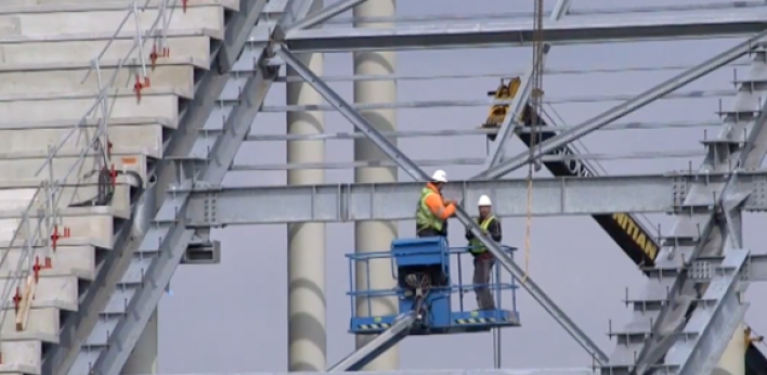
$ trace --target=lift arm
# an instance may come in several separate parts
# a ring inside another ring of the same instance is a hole
[[[349,355],[333,366],[328,369],[327,372],[336,372],[359,371],[366,365],[371,362],[381,354],[398,343],[406,337],[412,326],[416,321],[416,311],[411,312],[400,315],[391,327],[377,336],[365,345]]]

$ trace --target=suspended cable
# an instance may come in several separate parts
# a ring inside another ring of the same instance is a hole
[[[528,166],[527,183],[527,199],[524,250],[524,275],[521,282],[526,282],[530,272],[529,268],[530,264],[533,193],[533,180],[534,172],[541,169],[541,161],[535,158],[536,152],[536,148],[540,143],[541,132],[539,128],[543,91],[542,87],[543,71],[543,61],[545,54],[545,47],[543,37],[543,16],[544,18],[543,0],[535,0],[534,13],[533,48],[532,57],[533,55],[533,68],[531,77],[532,81],[531,98],[531,132],[530,136],[531,142],[529,149],[531,161]]]

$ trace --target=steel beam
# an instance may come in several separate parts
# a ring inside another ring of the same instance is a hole
[[[739,44],[674,77],[595,117],[590,119],[570,130],[564,131],[552,138],[539,144],[532,153],[525,151],[478,175],[477,178],[497,178],[505,175],[531,162],[536,159],[607,125],[616,120],[626,116],[660,98],[733,61],[756,48],[756,44],[767,35],[767,30],[763,30],[758,34]]]
[[[675,276],[684,270],[688,275],[688,280],[699,282],[709,282],[716,276],[714,270],[723,266],[725,256],[722,255],[718,256],[702,256],[690,261],[690,263],[682,267],[661,266],[643,269],[649,278]],[[745,266],[741,274],[741,280],[752,282],[763,282],[767,281],[767,254],[750,254],[745,261]]]
[[[173,137],[166,153],[171,156],[162,160],[163,172],[156,185],[161,186],[161,182],[175,181],[173,186],[177,188],[192,187],[196,181],[219,184],[245,136],[277,72],[271,68],[249,78],[242,92],[243,98],[240,105],[235,108],[227,119],[226,132],[220,136],[210,151],[211,162],[183,179],[177,178],[179,170],[184,170],[187,156],[177,157],[172,155],[187,155],[192,152],[200,132],[230,76],[224,73],[225,67],[218,69],[214,65],[200,84],[190,110],[184,120],[187,126],[183,132],[187,139]],[[156,247],[160,255],[153,260],[144,277],[144,282],[135,292],[127,308],[127,315],[122,318],[110,336],[110,343],[93,365],[90,374],[107,375],[119,373],[141,334],[149,318],[159,302],[194,233],[182,221],[189,194],[174,194],[165,200],[157,213],[153,223],[150,219],[143,223],[146,238],[158,240],[148,245]],[[244,46],[246,38],[254,24],[232,21],[237,30],[226,33],[232,38],[219,53],[232,51],[236,57]],[[265,1],[257,0],[242,0],[239,19],[255,21],[263,9]],[[160,198],[167,193],[159,188],[155,192]]]
[[[351,104],[352,108],[359,111],[382,109],[413,109],[438,108],[471,107],[514,104],[515,100],[500,100],[480,99],[478,100],[449,100],[415,101],[388,103],[367,103]],[[595,103],[631,100],[637,95],[632,93],[631,94],[583,95],[560,97],[548,97],[543,100],[543,104],[562,104]],[[737,91],[732,89],[720,89],[718,90],[694,90],[668,94],[658,100],[720,98],[736,96]],[[264,106],[261,112],[268,113],[319,111],[336,111],[331,105],[314,104],[310,105],[286,105]],[[223,103],[236,102],[236,98],[223,100]]]
[[[515,67],[511,70],[501,72],[438,74],[440,73],[416,74],[399,73],[382,75],[375,74],[371,75],[324,75],[320,77],[326,82],[383,81],[381,80],[417,81],[451,80],[489,78],[498,79],[524,75],[530,69]],[[689,64],[665,64],[659,65],[655,64],[649,65],[642,64],[638,65],[599,67],[585,67],[577,65],[565,65],[544,69],[544,74],[548,77],[556,75],[614,74],[656,72],[667,71],[682,71],[694,67]],[[290,82],[297,82],[301,78],[295,77],[280,76],[275,82],[281,83]],[[244,77],[250,74],[250,70],[244,67],[231,73],[240,77]],[[743,62],[737,61],[725,66],[729,68],[745,67],[749,66],[750,62]]]
[[[420,182],[366,184],[327,184],[323,185],[221,188],[217,187],[196,189],[188,206],[186,221],[188,225],[206,227],[228,225],[249,225],[319,221],[324,222],[341,222],[375,220],[413,220],[412,200],[423,189]],[[713,189],[723,185],[728,174],[655,175],[550,178],[533,180],[534,191],[533,216],[591,215],[621,212],[667,213],[679,210],[691,184],[705,181]],[[444,195],[472,203],[484,194],[493,198],[495,215],[501,217],[522,217],[526,215],[526,179],[509,180],[476,180],[451,182],[444,189]],[[753,172],[742,172],[736,189],[745,192],[767,188],[767,169]],[[767,198],[752,194],[744,203],[744,210],[759,211],[767,208]],[[713,196],[696,200],[696,205],[703,206],[714,203]]]
[[[767,28],[767,6],[727,10],[709,11],[649,12],[641,14],[632,13],[614,14],[607,16],[569,16],[560,21],[544,21],[544,40],[553,45],[563,44],[609,42],[623,42],[645,40],[662,40],[686,38],[710,38],[754,34]],[[533,39],[533,24],[531,20],[522,19],[504,22],[469,23],[457,24],[424,24],[385,29],[356,29],[343,27],[314,30],[292,30],[286,34],[285,43],[294,52],[324,51],[329,52],[371,50],[391,50],[496,46],[530,46]]]
[[[553,162],[561,163],[594,160],[636,160],[686,158],[704,156],[705,152],[694,150],[676,150],[661,152],[645,152],[618,154],[578,154],[561,152],[557,155],[546,155],[538,159],[546,163]],[[396,166],[396,162],[388,161],[369,161],[326,163],[325,162],[309,163],[267,164],[236,164],[231,167],[231,171],[264,171],[268,170],[277,171],[311,169],[346,169],[372,167],[387,167]],[[468,158],[413,160],[416,164],[422,167],[429,167],[453,165],[483,165],[487,158]]]
[[[602,131],[611,130],[636,130],[640,129],[653,130],[672,128],[696,128],[700,129],[708,127],[721,126],[721,121],[675,121],[653,122],[635,122],[613,123],[601,129]],[[386,132],[381,133],[388,138],[442,137],[467,136],[484,136],[498,133],[498,129],[463,129],[412,130]],[[297,134],[249,134],[246,140],[250,142],[265,141],[327,140],[348,140],[364,138],[364,135],[354,132],[338,132],[336,133],[312,134],[301,135]],[[574,128],[574,125],[560,125],[556,126],[543,126],[541,131],[560,131]],[[515,133],[525,134],[532,132],[528,126],[519,126],[514,129]],[[210,133],[221,129],[209,129]]]

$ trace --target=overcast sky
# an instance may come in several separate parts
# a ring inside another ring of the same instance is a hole
[[[233,227],[215,232],[223,247],[223,262],[217,266],[185,266],[178,269],[171,285],[173,295],[163,297],[160,313],[160,371],[165,373],[276,372],[287,371],[287,234],[285,225],[251,227]],[[609,354],[615,345],[607,339],[608,321],[619,328],[632,316],[622,301],[626,288],[637,297],[646,281],[635,266],[590,217],[535,218],[533,228],[531,265],[532,276],[572,319]],[[731,47],[735,39],[688,42],[647,43],[554,47],[549,55],[547,67],[591,68],[693,64]],[[579,346],[522,290],[518,298],[523,327],[503,330],[503,363],[506,368],[588,366],[592,362]],[[529,49],[507,49],[401,52],[398,57],[400,75],[460,74],[484,74],[526,70],[530,63]],[[349,286],[345,253],[354,252],[353,224],[327,225],[328,364],[333,364],[354,349],[354,337],[347,333],[351,305],[345,294]],[[489,333],[465,335],[408,338],[400,346],[401,369],[451,369],[492,368],[492,339]],[[658,151],[701,151],[702,129],[603,131],[582,140],[592,153],[620,153]],[[548,98],[638,93],[679,72],[667,72],[575,75],[552,75],[544,77],[544,89]],[[479,100],[499,82],[492,77],[455,80],[405,81],[399,83],[399,100]],[[533,2],[517,0],[400,0],[397,13],[403,16],[531,11]],[[487,113],[486,107],[399,110],[398,118],[400,130],[469,129],[481,125]],[[483,157],[487,151],[484,136],[404,139],[398,143],[407,155],[416,159]],[[718,98],[658,101],[624,120],[715,120],[720,103]],[[600,163],[611,174],[660,172],[687,167],[691,159],[696,167],[702,158],[685,159],[621,160]],[[285,142],[247,143],[237,157],[236,164],[272,164],[285,162]],[[555,104],[554,109],[572,126],[619,103],[614,102]],[[227,184],[285,185],[285,172],[230,173]],[[703,78],[681,91],[731,89],[734,69],[727,68]],[[767,239],[766,220],[749,215],[745,222],[745,245],[758,252]],[[752,297],[765,294],[764,285],[752,285],[749,291],[751,306],[747,320],[758,331],[767,332],[767,322],[756,317],[764,314],[767,302]],[[575,0],[573,9],[668,4],[667,0]],[[258,134],[285,134],[285,114],[260,114],[252,130]],[[328,54],[325,63],[327,75],[351,75],[351,54]],[[349,162],[352,158],[352,141],[327,141],[327,162]],[[506,244],[522,246],[525,220],[504,219],[503,226]],[[479,166],[444,166],[452,180],[466,179],[481,171]],[[337,113],[326,114],[327,132],[352,131],[352,126]],[[285,105],[284,84],[275,85],[267,98],[267,105]],[[326,172],[327,183],[353,182],[352,170]],[[351,98],[352,82],[331,84],[345,98]],[[401,223],[400,237],[413,236],[412,222]],[[652,218],[667,234],[671,221],[662,216]],[[462,230],[455,229],[450,237],[453,244],[463,243]],[[514,140],[514,153],[524,150],[520,141]],[[675,0],[679,4],[699,3],[703,0]],[[719,132],[716,127],[708,129],[709,138]],[[726,107],[733,98],[724,98],[721,103]],[[546,0],[548,8],[556,1]]]

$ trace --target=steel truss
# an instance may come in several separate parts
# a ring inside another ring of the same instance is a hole
[[[359,113],[297,59],[289,49],[300,51],[357,50],[365,48],[373,49],[427,47],[444,47],[467,44],[484,44],[473,38],[483,39],[485,44],[494,44],[493,34],[502,35],[504,44],[508,44],[512,34],[525,42],[524,32],[507,25],[496,28],[479,27],[444,29],[433,27],[415,30],[391,29],[353,30],[289,30],[281,43],[274,43],[272,50],[276,58],[288,64],[308,83],[361,132],[416,181],[427,181],[429,176],[365,120]],[[543,143],[537,153],[530,158],[526,153],[498,162],[503,145],[494,146],[495,150],[487,164],[492,166],[476,178],[498,179],[517,168],[608,124],[754,50],[767,32],[763,31],[754,37],[598,116]],[[734,313],[729,291],[724,295],[706,295],[700,305],[710,308],[702,324],[698,319],[698,331],[687,353],[692,354],[673,365],[671,373],[700,371],[721,354],[718,347],[706,346],[708,340],[721,339],[721,324],[713,331],[708,323],[722,316],[722,311]],[[530,279],[522,285],[589,354],[607,371],[612,372],[616,367],[607,365],[608,358]],[[651,19],[633,19],[636,24],[628,25],[621,19],[620,27],[625,31],[640,27],[655,27],[653,36],[684,36],[684,30],[690,30],[712,20],[711,16],[703,17],[698,14],[689,14],[673,25],[655,17]],[[490,240],[484,236],[467,212],[460,207],[455,216],[480,239],[513,276],[523,279],[523,271]],[[402,339],[399,332],[385,332],[375,347],[362,347],[332,369],[357,369],[381,347],[390,346]],[[724,282],[734,285],[748,255],[748,251],[732,250],[720,265],[722,280],[716,279],[711,283]],[[312,211],[301,219],[318,220],[316,210],[325,205],[333,205],[331,210],[339,219],[345,202],[347,207],[356,205],[357,201],[338,198],[343,188],[339,187],[337,198],[324,201],[305,200],[301,203]],[[729,193],[741,188],[739,171],[728,170],[730,174],[717,183],[699,181],[694,184],[719,189],[724,185]],[[567,41],[566,37],[556,38],[556,31],[567,30],[566,35],[575,35],[572,21],[553,24],[545,40],[557,42]],[[740,200],[728,212],[728,218],[739,216],[741,207],[750,193],[750,189],[739,193]],[[720,35],[730,33],[709,25],[695,30],[696,34]],[[582,27],[594,39],[614,39],[617,34],[601,33]],[[369,198],[367,207],[370,218],[383,207]],[[746,14],[738,14],[735,21],[725,16],[725,22],[732,26],[745,19]],[[765,27],[760,23],[749,30],[741,29],[734,33],[746,33],[760,31]],[[720,195],[715,201],[715,207],[731,203]],[[695,200],[696,205],[689,208],[695,216],[697,207],[704,203]],[[607,21],[602,21],[601,29],[610,29]],[[708,358],[699,364],[689,359]],[[304,198],[311,197],[313,192],[305,193]],[[745,313],[745,305],[736,311]],[[517,111],[509,111],[511,116],[515,116]],[[740,263],[732,259],[740,256]],[[347,219],[358,220],[356,215]],[[445,36],[440,43],[440,36],[435,33]],[[688,274],[684,270],[679,276]]]

